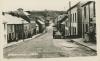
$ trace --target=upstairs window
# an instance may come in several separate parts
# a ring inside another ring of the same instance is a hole
[[[71,15],[71,18],[70,19],[72,23],[72,13]]]
[[[75,14],[75,23],[76,21],[76,12]]]
[[[74,21],[74,12],[73,14],[73,23]]]
[[[94,18],[96,15],[96,13],[95,10],[96,12],[95,7],[95,1],[93,6],[94,12]]]
[[[84,16],[86,19],[86,7],[84,7]]]

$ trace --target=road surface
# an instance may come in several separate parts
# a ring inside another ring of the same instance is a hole
[[[69,42],[69,40],[67,39],[53,39],[52,34],[53,30],[52,26],[49,26],[47,29],[47,33],[45,33],[42,35],[36,38],[31,39],[17,44],[15,45],[14,45],[4,48],[4,57],[7,58],[49,58],[64,57],[72,57],[87,56],[95,56],[96,54],[97,53],[93,51],[88,48],[85,47],[77,44],[73,42]]]

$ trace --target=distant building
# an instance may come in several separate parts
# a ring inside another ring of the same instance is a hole
[[[68,16],[65,21],[65,38],[70,36],[70,21],[69,23]]]
[[[45,28],[45,20],[44,19],[40,17],[36,17],[36,24],[37,24],[39,29],[39,33],[40,33],[44,32]]]
[[[59,15],[56,19],[54,25],[54,27],[58,28],[56,29],[61,33],[62,39],[65,35],[65,22],[68,17],[67,14],[62,14],[64,15]]]

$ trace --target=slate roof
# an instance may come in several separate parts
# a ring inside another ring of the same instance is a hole
[[[82,7],[89,4],[93,2],[96,2],[94,1],[89,1],[85,2],[82,6]]]
[[[19,17],[27,21],[28,22],[30,22],[30,18],[26,15],[25,14],[24,12],[14,11],[9,11],[11,12],[6,12],[4,13],[8,14],[12,16]]]

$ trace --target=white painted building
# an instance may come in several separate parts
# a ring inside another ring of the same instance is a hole
[[[75,5],[71,7],[67,10],[68,16],[68,21],[67,21],[69,24],[68,28],[69,26],[69,34],[70,36],[81,37],[82,36],[81,32],[82,34],[82,11],[81,4],[83,3],[80,2]]]
[[[6,47],[8,43],[7,38],[8,37],[7,34],[13,32],[14,32],[14,24],[21,24],[25,23],[23,24],[28,23],[28,22],[23,19],[19,17],[19,18],[14,16],[8,15],[10,14],[4,14],[6,15],[2,15],[2,24],[3,36],[3,45],[4,43],[3,47]],[[8,27],[10,27],[11,24],[12,26],[12,30]],[[12,36],[14,36],[13,34]]]

